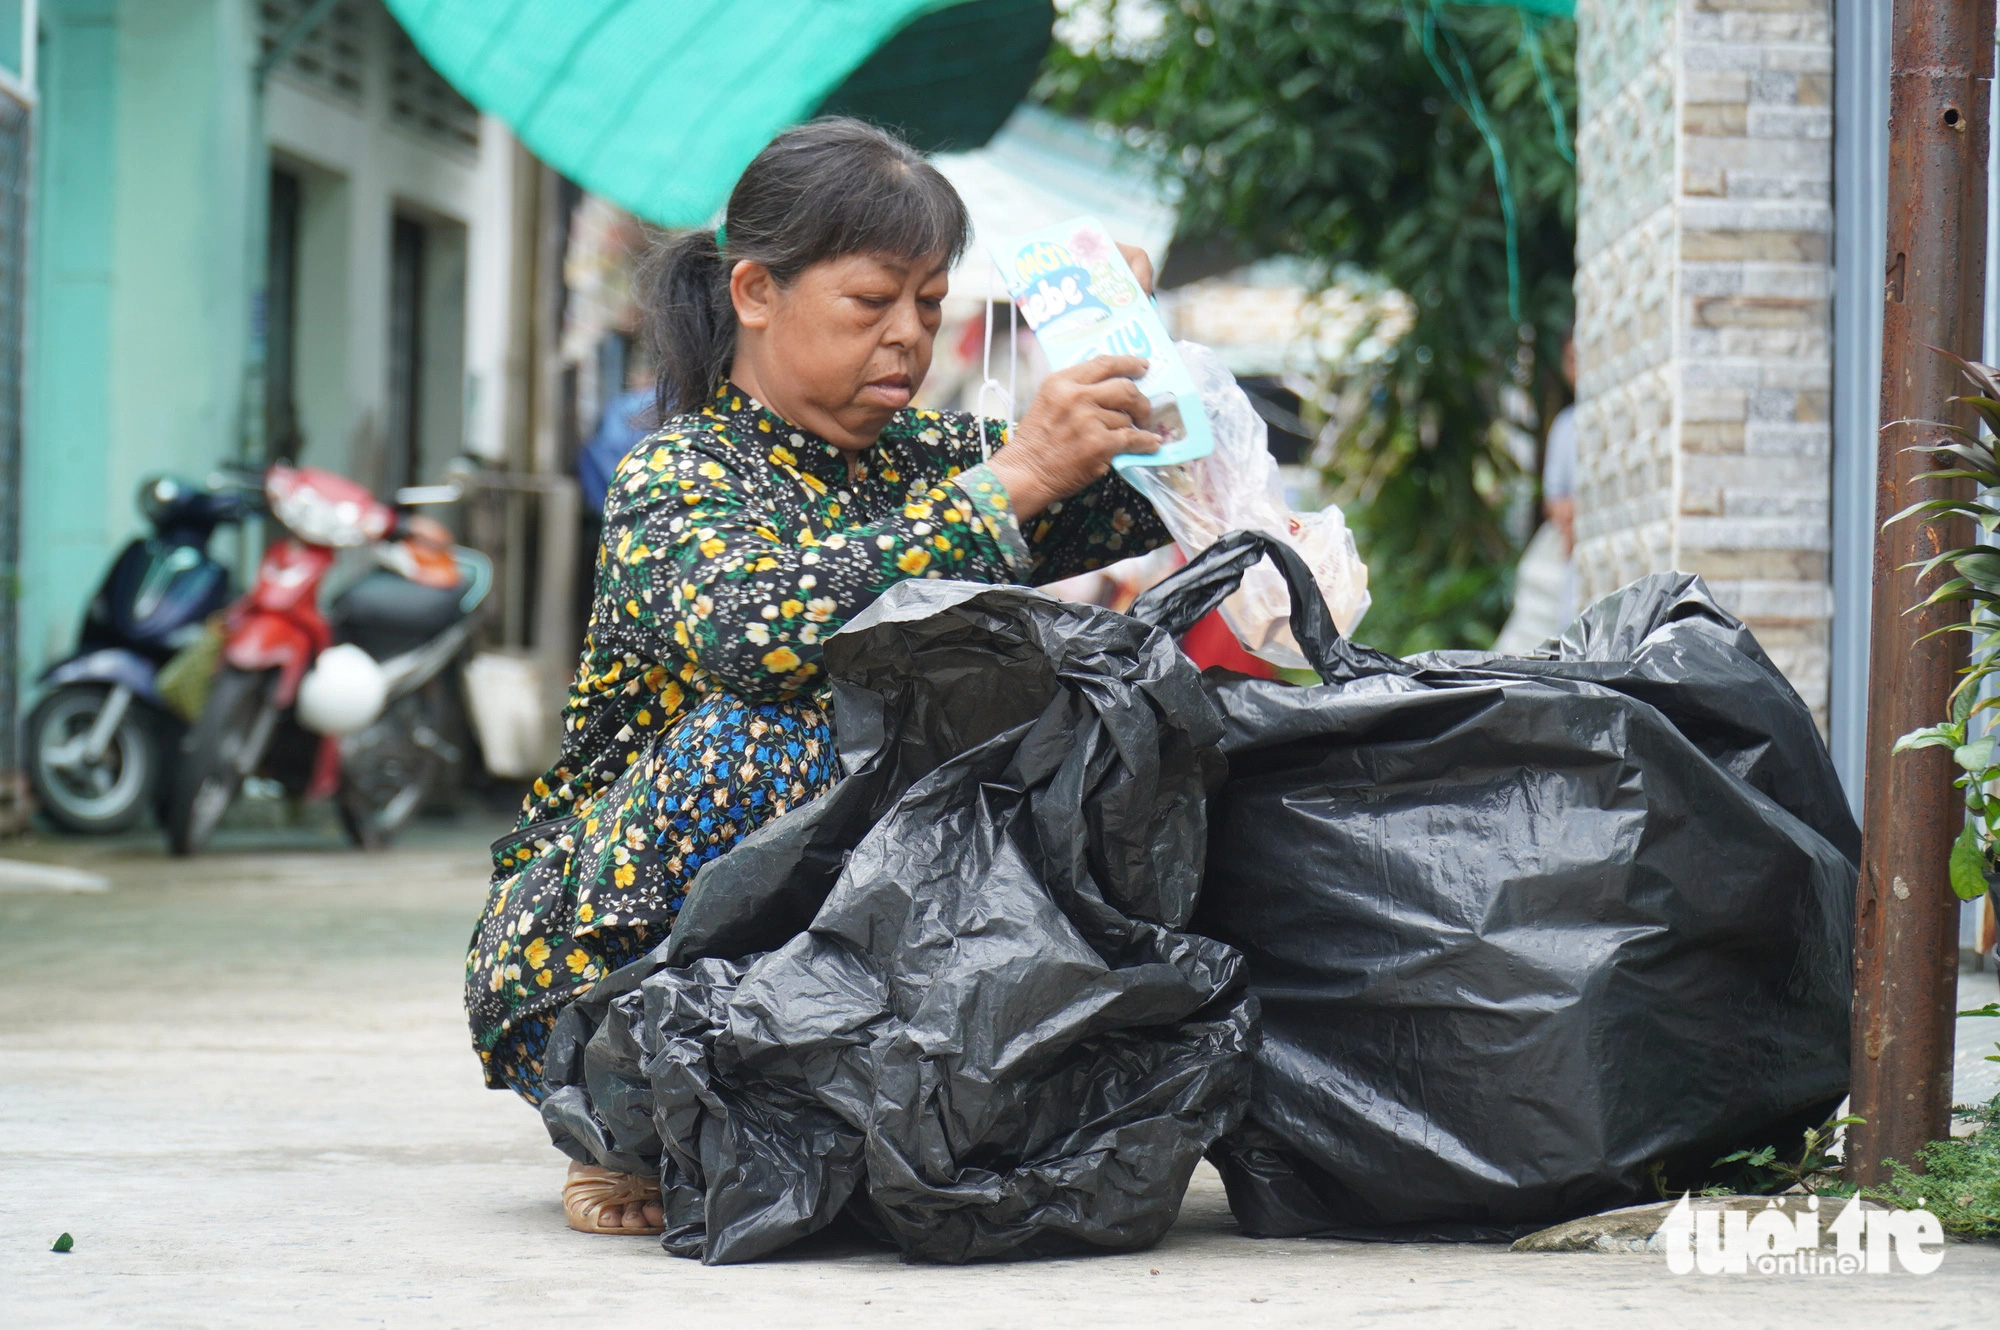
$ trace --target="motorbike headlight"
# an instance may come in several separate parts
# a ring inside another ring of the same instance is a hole
[[[266,490],[271,514],[296,536],[310,544],[339,548],[363,546],[383,538],[393,522],[393,512],[355,484],[335,476],[275,465],[267,478]]]
[[[147,477],[140,485],[137,502],[143,516],[150,522],[158,524],[185,498],[186,491],[182,484],[170,476]]]

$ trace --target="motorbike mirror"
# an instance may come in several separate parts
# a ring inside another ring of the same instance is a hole
[[[413,506],[450,503],[458,501],[462,497],[463,489],[458,483],[436,485],[402,487],[395,492],[394,501],[398,506]]]

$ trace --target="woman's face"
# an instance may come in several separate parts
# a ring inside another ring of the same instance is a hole
[[[741,260],[731,274],[731,295],[740,327],[732,379],[784,418],[849,451],[870,446],[893,415],[908,404],[926,376],[948,286],[948,268],[943,254],[915,261],[856,253],[806,267],[789,285],[779,285],[763,265]]]

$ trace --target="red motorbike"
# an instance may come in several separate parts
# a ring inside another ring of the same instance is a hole
[[[455,485],[399,490],[396,504],[383,503],[364,487],[326,471],[277,464],[264,477],[268,512],[289,534],[268,547],[252,588],[226,611],[221,661],[202,711],[182,743],[178,773],[164,809],[170,847],[178,855],[201,850],[248,778],[259,775],[278,780],[289,794],[309,800],[332,796],[349,837],[367,849],[383,846],[408,819],[459,752],[447,737],[461,711],[450,666],[466,651],[476,612],[491,585],[491,564],[481,553],[454,545],[442,524],[407,512],[410,506],[459,498]],[[342,549],[372,547],[373,567],[321,609],[322,592]]]

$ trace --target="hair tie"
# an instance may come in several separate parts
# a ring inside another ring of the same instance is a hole
[[[726,224],[720,222],[714,230],[714,239],[718,251],[725,250],[727,245]]]

